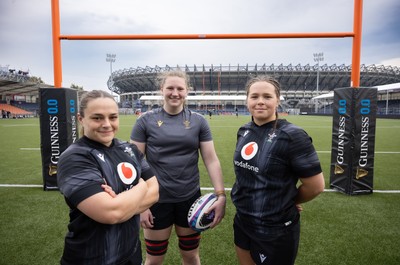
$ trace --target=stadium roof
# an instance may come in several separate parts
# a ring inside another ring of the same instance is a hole
[[[162,67],[157,66],[153,67],[146,66],[145,68],[140,67],[120,70],[113,72],[108,81],[108,86],[110,90],[118,94],[131,93],[139,93],[154,92],[158,90],[155,80],[156,75],[161,72],[170,70],[181,69],[187,72],[190,76],[192,88],[196,94],[204,94],[201,92],[223,92],[223,94],[238,94],[238,92],[244,92],[244,87],[250,75],[268,74],[273,76],[281,83],[282,93],[293,91],[312,91],[316,90],[317,74],[319,75],[319,91],[322,93],[327,93],[338,87],[348,87],[350,84],[351,66],[339,65],[321,65],[318,72],[318,65],[278,65],[273,64],[268,66],[265,64],[252,66],[247,65],[243,66],[238,65],[236,66],[203,66],[180,66],[172,67],[168,66]],[[38,96],[39,88],[54,86],[32,82],[28,74],[24,72],[12,72],[4,69],[0,69],[0,93],[8,95],[19,95]],[[361,71],[360,86],[367,87],[371,87],[400,82],[400,67],[370,65],[370,66],[361,65]]]
[[[391,84],[375,86],[372,88],[377,88],[379,94],[380,91],[381,92],[395,92],[400,91],[400,83],[394,83],[392,84]],[[332,99],[334,96],[334,91],[330,91],[329,93],[323,94],[312,98],[315,99]]]
[[[282,64],[278,65],[268,65],[264,64],[251,66],[247,65],[209,66],[186,66],[179,66],[174,67],[168,66],[162,67],[158,66],[152,67],[146,66],[145,68],[139,67],[119,70],[113,72],[108,81],[108,86],[110,90],[118,94],[151,92],[158,90],[156,83],[156,75],[160,72],[179,69],[183,70],[190,76],[192,89],[195,93],[210,92],[218,92],[233,93],[243,92],[246,83],[250,75],[255,75],[266,74],[274,76],[280,83],[282,88],[282,92],[299,91],[314,91],[317,86],[317,74],[319,78],[319,91],[326,93],[338,87],[350,87],[351,66],[341,65],[320,65],[318,70],[318,64],[314,65],[294,65],[290,64],[286,66]],[[361,65],[360,80],[360,86],[369,87],[386,84],[400,82],[400,67],[370,65],[370,66]]]
[[[13,95],[13,96],[18,95],[31,96],[38,97],[39,92],[39,88],[46,87],[52,87],[54,86],[47,85],[42,83],[32,82],[30,77],[27,72],[18,71],[0,68],[0,94]]]

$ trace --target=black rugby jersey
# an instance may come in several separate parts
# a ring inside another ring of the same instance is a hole
[[[275,130],[273,129],[274,121],[258,127],[253,121],[239,128],[237,136],[237,144],[234,156],[234,167],[236,178],[231,194],[232,200],[237,210],[238,216],[254,231],[260,233],[270,233],[287,225],[298,219],[298,211],[295,205],[295,198],[297,194],[297,184],[299,177],[310,177],[322,172],[319,160],[310,138],[304,130],[282,119],[279,119]]]
[[[59,188],[70,208],[70,221],[68,227],[68,232],[65,238],[65,245],[61,264],[69,264],[73,265],[84,264],[124,264],[130,260],[134,264],[141,264],[141,249],[139,235],[140,228],[138,215],[123,223],[112,225],[98,223],[81,212],[75,207],[83,200],[103,190],[101,184],[108,184],[117,194],[131,188],[138,183],[140,177],[146,180],[154,175],[141,153],[135,145],[115,139],[109,148],[84,136],[70,146],[60,156],[57,175]]]

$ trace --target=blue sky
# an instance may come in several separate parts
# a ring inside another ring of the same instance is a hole
[[[171,0],[138,1],[128,0],[59,0],[61,21],[61,34],[68,35],[87,34],[179,34],[307,32],[353,32],[353,10],[354,2],[350,0],[250,0],[205,0],[201,1]],[[106,63],[106,53],[116,54],[116,61],[111,65],[114,71],[133,67],[190,65],[241,65],[270,64],[315,65],[313,53],[324,52],[324,60],[321,64],[351,65],[352,38],[339,39],[268,39],[238,40],[161,40],[145,41],[141,40],[83,41],[61,41],[62,53],[63,87],[69,87],[73,83],[87,90],[98,89],[107,90],[107,83],[110,73],[110,63]],[[23,70],[29,70],[31,75],[40,77],[48,84],[54,84],[52,49],[51,0],[0,0],[0,65]],[[361,64],[371,65],[400,66],[400,0],[364,0],[363,9],[363,31],[361,57]]]

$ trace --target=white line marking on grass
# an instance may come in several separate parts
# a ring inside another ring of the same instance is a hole
[[[33,151],[31,150],[36,151],[40,150],[40,148],[39,148],[20,148],[20,150],[25,151]]]
[[[400,190],[373,190],[374,193],[400,193]]]
[[[330,128],[333,126],[324,126],[318,125],[320,126],[302,126],[302,128]]]
[[[210,187],[201,187],[201,190],[208,191],[214,191],[214,188]],[[225,191],[230,191],[233,189],[229,188],[225,188]]]
[[[32,187],[36,188],[38,187],[42,188],[43,186],[44,185],[26,184],[0,184],[0,187],[8,187],[27,188]],[[373,190],[373,193],[400,193],[400,190]],[[206,191],[212,191],[215,189],[211,187],[201,187],[201,190]],[[341,192],[333,189],[324,189],[324,192]],[[231,188],[225,188],[225,191],[229,191],[229,192],[233,189]]]
[[[400,190],[373,190],[374,193],[400,193]],[[201,190],[208,191],[212,191],[215,189],[211,187],[201,187]],[[332,189],[324,189],[325,192],[339,192],[339,191]],[[230,191],[233,189],[231,188],[225,188],[225,191]]]
[[[40,126],[37,124],[15,124],[13,125],[2,125],[2,127],[20,127],[35,126]]]
[[[373,193],[400,193],[400,190],[373,190]],[[340,191],[332,189],[324,189],[324,192],[336,192],[341,193]]]
[[[40,148],[36,147],[22,147],[18,150],[25,151],[40,151]],[[387,151],[389,152],[381,151],[375,151],[375,154],[400,154],[400,152],[395,152]],[[332,152],[333,151],[317,151],[317,153],[319,153],[328,154]]]
[[[398,151],[376,151],[373,153],[378,154],[400,154],[400,152]],[[317,151],[317,153],[331,153],[331,151]]]
[[[231,125],[233,126],[227,125],[225,126],[212,126],[212,128],[238,128],[238,126],[235,126]]]
[[[0,184],[0,187],[19,187],[17,188],[21,187],[23,188],[30,187],[41,187],[42,189],[43,185],[27,184]]]
[[[392,151],[394,152],[390,151],[375,151],[376,154],[400,154],[400,152]],[[39,148],[20,148],[21,151],[38,151],[41,149]],[[317,151],[317,153],[331,153],[331,151]]]

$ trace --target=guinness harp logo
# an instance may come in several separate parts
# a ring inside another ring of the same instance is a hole
[[[51,165],[50,163],[49,168],[49,173],[47,173],[51,176],[56,175],[57,173],[57,166],[55,165]]]
[[[337,164],[335,164],[334,173],[335,174],[343,174],[344,173],[344,169],[340,166]]]
[[[359,179],[368,175],[368,171],[362,168],[357,167],[356,179]]]

